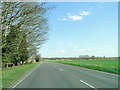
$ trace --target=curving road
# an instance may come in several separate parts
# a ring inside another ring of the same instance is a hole
[[[113,74],[110,74],[93,70],[91,70],[83,68],[73,66],[69,65],[60,64],[52,62],[47,62],[45,61],[42,63],[34,70],[28,75],[15,85],[14,88],[92,88],[98,90],[95,88],[118,88],[118,76]]]

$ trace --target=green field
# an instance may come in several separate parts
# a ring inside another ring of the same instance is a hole
[[[2,69],[2,88],[8,88],[14,84],[18,81],[29,72],[35,67],[41,63],[42,62],[37,62],[33,64],[31,64],[21,65],[13,67],[7,68],[6,67],[3,71]]]
[[[118,74],[118,60],[46,60],[48,61],[55,62],[59,63],[72,65],[82,67],[91,69],[98,70],[106,72]]]

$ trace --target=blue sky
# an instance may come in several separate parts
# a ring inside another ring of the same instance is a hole
[[[39,53],[40,53],[42,57],[77,57],[80,55],[84,55],[107,56],[118,56],[118,3],[98,2],[75,2],[77,3],[69,2],[56,2],[52,3],[50,3],[58,6],[50,13],[49,18],[49,24],[50,28],[49,35],[49,40],[40,48]]]

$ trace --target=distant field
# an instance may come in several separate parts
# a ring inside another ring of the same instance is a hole
[[[37,62],[33,64],[31,64],[21,65],[13,67],[7,68],[6,67],[3,71],[2,69],[2,88],[8,88],[13,85],[16,81],[20,80],[23,76],[29,72],[35,67],[41,63],[42,62]]]
[[[118,60],[85,60],[87,61],[83,60],[69,60],[65,61],[61,60],[46,60],[48,61],[55,62],[59,63],[72,65],[76,66],[83,67],[91,69],[98,70],[106,72],[118,74]]]

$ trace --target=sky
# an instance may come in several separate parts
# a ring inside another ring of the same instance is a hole
[[[111,57],[118,56],[118,3],[116,2],[70,2],[54,2],[49,4],[54,5],[58,6],[54,9],[54,11],[53,9],[49,15],[49,19],[48,17],[50,29],[48,33],[49,35],[49,39],[44,45],[43,44],[39,50],[39,54],[40,53],[42,57],[77,57],[80,55],[86,55],[93,56],[91,55],[98,56],[104,56]]]

